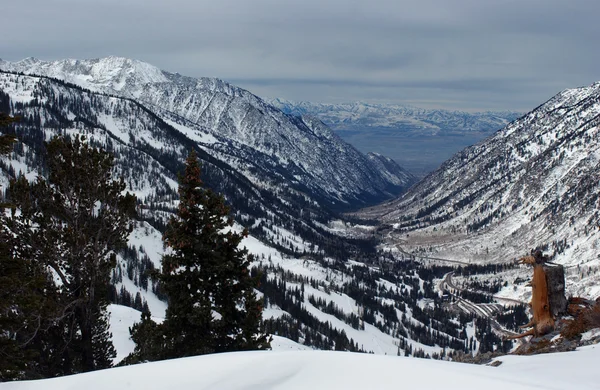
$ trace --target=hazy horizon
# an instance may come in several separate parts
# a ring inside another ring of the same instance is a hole
[[[528,111],[564,89],[588,85],[600,79],[600,53],[592,50],[600,33],[600,26],[595,19],[600,10],[600,3],[576,0],[567,3],[556,0],[535,0],[483,2],[472,0],[424,0],[420,2],[381,0],[364,1],[312,0],[282,2],[271,0],[210,2],[206,1],[176,0],[167,3],[157,0],[101,0],[94,2],[75,0],[22,0],[5,4],[0,20],[8,38],[0,41],[0,58],[14,62],[31,56],[45,60],[98,58],[113,55],[142,60],[165,70],[195,77],[218,77],[266,98],[331,103],[360,101],[468,111]]]

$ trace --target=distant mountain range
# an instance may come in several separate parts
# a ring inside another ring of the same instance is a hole
[[[486,132],[498,130],[522,114],[517,112],[505,111],[492,112],[494,111],[469,113],[469,112],[419,108],[405,105],[381,104],[358,102],[335,104],[316,103],[304,101],[296,102],[280,99],[270,99],[269,103],[287,113],[298,115],[316,115],[335,130],[346,130],[370,128],[386,128],[403,129],[424,135],[436,135],[442,133]]]
[[[313,103],[304,101],[296,102],[273,98],[269,103],[287,113],[297,115],[314,115],[323,121],[345,140],[364,152],[377,152],[391,157],[401,165],[413,173],[423,175],[437,168],[444,161],[463,148],[479,142],[519,117],[523,113],[506,111],[496,112],[468,112],[418,108],[410,106],[359,102],[336,104]]]

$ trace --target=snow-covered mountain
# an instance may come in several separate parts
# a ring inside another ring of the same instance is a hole
[[[330,207],[345,208],[380,201],[398,194],[414,181],[411,175],[396,166],[391,173],[380,165],[375,167],[368,158],[343,141],[315,117],[300,117],[283,113],[249,92],[218,79],[206,78],[193,78],[167,72],[143,62],[119,57],[109,57],[100,59],[46,62],[31,58],[13,63],[0,60],[0,70],[47,76],[68,82],[90,90],[136,100],[176,130],[200,145],[208,154],[226,163],[261,188],[286,187],[300,197],[304,194]]]
[[[289,167],[278,165],[282,158],[262,154],[182,117],[131,98],[91,91],[55,78],[0,72],[0,110],[22,117],[18,123],[4,131],[16,132],[19,140],[11,155],[0,158],[0,185],[5,188],[10,178],[22,173],[31,179],[44,174],[43,142],[57,135],[84,134],[91,144],[104,148],[115,156],[115,177],[123,177],[129,190],[137,195],[139,202],[139,218],[129,238],[129,248],[118,255],[118,264],[112,273],[111,301],[141,309],[145,304],[157,319],[164,315],[166,304],[157,293],[156,284],[144,271],[161,266],[162,247],[161,232],[177,205],[177,175],[189,150],[195,148],[203,164],[201,177],[208,186],[225,195],[235,213],[236,229],[247,226],[251,235],[242,242],[255,256],[252,272],[262,271],[260,292],[265,299],[264,317],[269,331],[316,349],[358,350],[383,354],[399,354],[417,356],[444,356],[454,351],[466,352],[505,347],[500,339],[492,336],[489,324],[466,314],[439,311],[439,294],[430,272],[411,262],[398,262],[373,248],[374,229],[366,226],[355,226],[343,221],[330,222],[334,214],[318,199],[329,195],[329,190],[297,185]],[[295,131],[301,135],[311,126],[311,151],[339,156],[347,151],[358,159],[356,170],[363,164],[388,183],[401,170],[394,162],[381,156],[362,156],[340,142],[319,121],[288,116],[266,106],[273,117],[299,124]],[[313,174],[316,183],[327,178],[328,171],[344,178],[344,171],[323,155],[313,156],[311,166],[318,171],[305,173],[298,167],[297,176]],[[363,239],[345,233],[350,229],[361,230]],[[241,164],[240,152],[246,152],[245,165]],[[341,163],[348,162],[348,157],[341,156]],[[298,134],[288,134],[298,140]]]
[[[600,82],[591,86],[563,91],[528,114],[510,124],[488,139],[457,154],[398,199],[364,211],[361,215],[379,219],[395,228],[388,238],[388,243],[408,251],[425,251],[427,256],[473,262],[507,262],[537,247],[555,255],[555,261],[567,265],[567,286],[570,293],[587,295],[595,298],[600,292]]]
[[[318,117],[335,130],[343,131],[357,129],[363,130],[369,128],[391,128],[427,135],[434,135],[446,132],[455,133],[496,131],[521,115],[517,112],[505,111],[491,112],[493,111],[471,113],[467,112],[436,109],[426,109],[405,105],[384,104],[361,102],[342,103],[338,104],[318,103],[303,101],[296,102],[277,98],[268,100],[269,103],[287,113],[298,115],[313,115]]]

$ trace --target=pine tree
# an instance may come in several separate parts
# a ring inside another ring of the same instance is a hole
[[[11,221],[2,213],[0,217],[0,381],[12,379],[34,379],[42,377],[45,370],[38,348],[35,344],[51,323],[47,320],[56,314],[55,300],[50,297],[55,297],[56,289],[48,272],[39,264],[31,261],[29,248],[21,246],[20,238],[13,234]]]
[[[18,247],[19,237],[15,236],[11,220],[5,213],[4,209],[10,207],[9,204],[0,202],[0,381],[12,379],[35,377],[40,363],[35,361],[38,355],[31,342],[46,325],[45,319],[51,311],[48,300],[44,298],[42,292],[49,294],[52,289],[51,280],[48,273],[38,264],[31,262],[29,248]],[[10,153],[15,137],[3,134],[0,138],[0,155]],[[7,126],[19,119],[10,117],[4,113],[0,113],[0,127]]]
[[[131,338],[135,345],[134,352],[122,361],[122,364],[127,365],[138,363],[142,361],[154,361],[164,359],[166,354],[166,347],[168,343],[165,337],[163,337],[163,326],[157,324],[151,319],[149,311],[143,311],[141,317],[141,322],[136,323],[130,328]]]
[[[123,181],[112,181],[113,156],[87,144],[83,138],[76,137],[72,143],[57,137],[47,144],[47,159],[49,174],[47,181],[40,177],[33,185],[22,177],[12,182],[9,191],[12,200],[21,213],[10,220],[22,248],[30,248],[30,258],[32,262],[52,271],[61,280],[57,296],[53,298],[60,314],[53,319],[53,324],[44,336],[56,345],[53,349],[38,344],[37,349],[44,352],[49,365],[44,375],[53,376],[110,367],[115,351],[110,340],[107,311],[110,274],[116,263],[115,251],[123,247],[129,232],[130,217],[134,214],[135,197],[129,194],[121,195],[126,186]]]
[[[8,154],[12,149],[12,145],[17,138],[12,135],[4,134],[6,135],[0,135],[0,155]],[[0,112],[0,127],[5,127],[19,120],[19,118],[11,117],[4,113]]]
[[[163,237],[164,244],[170,250],[162,259],[162,270],[155,275],[160,282],[161,290],[169,298],[165,321],[157,329],[163,334],[162,359],[220,352],[269,348],[267,336],[262,333],[262,307],[254,292],[259,276],[251,277],[248,267],[253,258],[245,248],[240,248],[240,243],[247,234],[246,230],[240,233],[233,231],[233,222],[223,197],[204,187],[200,177],[201,168],[196,155],[193,151],[187,159],[184,174],[180,177],[179,188],[180,199],[177,216],[172,218]],[[140,360],[150,360],[154,356],[140,356]]]

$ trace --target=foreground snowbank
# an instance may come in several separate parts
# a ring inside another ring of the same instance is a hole
[[[600,374],[597,367],[600,356],[600,346],[589,346],[573,352],[522,357],[512,356],[502,358],[504,363],[499,367],[478,366],[465,364],[410,358],[337,352],[311,351],[279,352],[246,352],[210,355],[131,366],[48,380],[0,384],[1,390],[95,390],[118,389],[142,390],[165,389],[193,390],[212,389],[226,390],[243,389],[277,389],[281,390],[312,389],[344,390],[355,389],[460,389],[511,390],[534,389],[598,389],[600,385]]]

